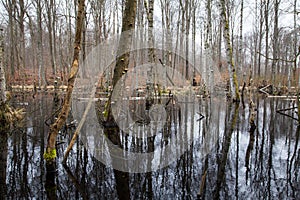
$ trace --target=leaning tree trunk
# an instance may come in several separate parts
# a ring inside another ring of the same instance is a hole
[[[78,0],[78,8],[76,22],[75,44],[74,49],[73,60],[70,72],[68,79],[68,82],[66,95],[64,98],[63,106],[55,122],[50,126],[50,130],[48,134],[47,144],[46,151],[44,155],[44,159],[46,160],[46,165],[50,167],[51,169],[54,165],[55,167],[56,151],[56,147],[55,149],[57,134],[58,136],[58,132],[62,127],[66,121],[67,118],[70,110],[71,98],[76,76],[79,68],[79,58],[81,39],[82,26],[83,22],[84,14],[84,10],[85,0]]]
[[[130,49],[132,42],[132,38],[134,33],[135,25],[136,12],[137,4],[137,0],[127,0],[125,4],[125,8],[123,17],[122,26],[122,31],[118,48],[115,68],[114,69],[112,84],[114,89],[118,81],[119,81],[123,74],[127,72],[129,64],[130,53]],[[104,116],[106,120],[107,125],[111,126],[115,125],[113,117],[111,111],[111,94],[107,103],[105,107]]]
[[[114,70],[113,79],[113,85],[114,87],[122,76],[124,72],[127,72],[127,69],[129,64],[130,48],[132,41],[132,35],[135,28],[135,20],[136,14],[137,0],[127,0],[126,2],[123,19],[122,24],[122,32],[121,36],[118,50],[117,55],[116,65]],[[126,34],[122,33],[126,32]],[[121,53],[126,52],[123,54]]]
[[[223,31],[223,35],[225,42],[226,54],[227,58],[228,68],[230,80],[230,95],[232,100],[235,101],[239,102],[240,101],[240,97],[238,84],[236,70],[233,59],[233,52],[231,43],[230,39],[229,22],[226,12],[225,0],[220,0],[221,6],[221,15],[223,23],[224,30]]]

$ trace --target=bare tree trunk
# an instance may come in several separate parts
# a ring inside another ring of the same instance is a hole
[[[263,14],[263,6],[264,8],[263,3],[264,5],[263,0],[261,0],[260,6],[259,10],[260,8],[260,12],[259,19],[260,20],[259,27],[259,35],[258,50],[259,54],[258,55],[258,76],[262,75],[261,74],[261,54],[260,54],[262,50],[262,46],[263,32],[263,21],[264,23]],[[256,55],[256,52],[255,53]]]
[[[186,22],[185,17],[185,13],[186,11],[183,3],[188,3],[185,1],[179,0],[181,13],[181,20],[179,17],[178,24],[178,30],[177,30],[179,33],[177,37],[179,37],[179,51],[183,56],[184,48],[184,39],[183,41],[186,32],[186,28],[185,24]],[[182,70],[181,73],[184,77],[185,75],[185,68],[184,63],[180,63],[182,62],[182,59],[178,56],[177,55],[178,59],[178,67],[182,66]],[[180,11],[178,14],[178,18],[180,15]],[[181,28],[180,26],[181,24]],[[180,71],[179,69],[178,71]]]
[[[70,72],[68,79],[67,92],[65,97],[64,98],[63,106],[56,120],[50,127],[49,133],[48,134],[46,151],[45,152],[44,157],[48,166],[53,167],[54,164],[55,166],[56,152],[56,147],[55,149],[57,134],[58,136],[58,132],[62,127],[64,125],[67,118],[70,110],[71,98],[72,93],[76,76],[79,68],[79,57],[81,41],[81,35],[84,16],[84,12],[85,2],[84,0],[78,0],[78,11],[76,21],[76,28],[74,50],[73,60]]]
[[[47,24],[48,30],[50,54],[51,65],[52,69],[52,74],[55,75],[56,73],[56,63],[55,59],[54,44],[55,42],[53,36],[54,28],[53,24],[54,26],[55,17],[53,11],[54,4],[54,0],[49,0],[51,1],[44,1],[46,2],[47,18],[48,19]]]
[[[4,72],[3,59],[3,30],[4,29],[0,28],[0,105],[4,104],[6,101],[6,92],[5,94],[6,88],[5,71]]]
[[[26,15],[28,19],[28,23],[30,35],[30,42],[33,44],[35,44],[36,40],[35,39],[36,35],[35,37],[35,29],[33,21],[31,17],[28,13],[27,11],[26,14]],[[31,62],[30,64],[34,67],[32,67],[34,72],[35,72],[36,75],[36,68],[37,64],[35,63],[37,63],[36,58],[37,60],[36,55],[36,50],[35,46],[32,46],[32,57]],[[36,84],[36,81],[34,77],[34,84]]]
[[[188,63],[189,57],[189,42],[190,26],[191,10],[191,6],[190,6],[192,2],[190,1],[185,1],[185,32],[186,30],[185,37],[185,55],[186,57],[184,65],[185,65],[185,74],[186,80],[189,80],[189,61]]]
[[[213,88],[213,79],[212,75],[214,75],[210,72],[213,72],[213,68],[212,47],[212,21],[211,4],[211,0],[206,0],[206,15],[207,19],[206,23],[205,42],[204,47],[205,51],[204,66],[207,68],[205,76],[206,76],[207,85],[209,88],[209,92],[212,92]]]
[[[172,44],[171,25],[172,17],[170,7],[170,0],[160,0],[162,16],[162,21],[163,29],[164,33],[165,33],[163,38],[165,43],[163,44],[167,50],[167,52],[164,52],[163,61],[166,65],[171,67],[172,66],[172,62],[171,53],[169,50],[171,49]]]
[[[129,64],[130,53],[130,49],[132,41],[132,34],[134,33],[135,25],[136,10],[137,6],[137,0],[126,0],[125,4],[125,8],[123,17],[122,26],[122,31],[121,35],[118,49],[117,54],[116,64],[114,70],[112,84],[114,89],[118,81],[119,81],[123,74],[127,72]],[[106,118],[106,122],[109,124],[114,124],[114,120],[111,111],[111,94],[110,97],[107,103],[106,102],[106,107],[104,113],[104,114]]]
[[[15,48],[15,29],[14,31],[15,23],[15,1],[8,0],[5,5],[4,5],[8,13],[9,21],[9,26],[10,44],[10,57],[9,55],[10,63],[10,73],[14,78],[15,72],[15,59],[16,55]]]
[[[268,63],[269,51],[269,0],[266,0],[265,7],[265,29],[266,27],[265,34],[266,34],[265,37],[265,60],[266,58],[265,63],[265,76],[267,76],[268,72],[268,65],[269,61]]]
[[[219,24],[219,28],[218,32],[219,30],[218,43],[218,64],[220,68],[222,65],[222,20],[220,20]]]
[[[230,95],[232,100],[238,102],[240,101],[240,97],[238,83],[237,78],[236,71],[233,59],[233,52],[230,38],[229,23],[226,12],[225,0],[220,0],[221,6],[221,15],[223,22],[223,28],[224,28],[223,32],[223,36],[225,41],[225,45],[227,58],[228,69],[230,78]]]
[[[278,39],[279,35],[278,22],[278,16],[279,6],[279,2],[280,1],[276,0],[274,2],[274,25],[273,42],[273,51],[272,68],[272,82],[274,86],[275,84],[275,78],[276,68],[278,60],[277,61],[278,53]]]
[[[20,57],[19,55],[20,61],[20,68],[22,69],[26,66],[25,63],[25,24],[24,26],[25,9],[24,0],[19,0],[19,13],[18,17],[19,25],[20,30],[19,35],[21,41],[20,42]],[[24,76],[23,78],[25,78]]]
[[[37,54],[39,75],[39,87],[47,85],[45,72],[43,56],[43,40],[42,21],[42,1],[40,0],[36,0],[37,18],[38,23],[37,24],[37,35],[38,33],[37,40],[38,50]]]
[[[239,38],[239,45],[238,50],[237,63],[239,70],[238,70],[240,75],[242,74],[243,68],[243,54],[242,56],[243,50],[243,15],[244,9],[243,11],[244,7],[244,0],[241,0],[240,18],[240,25],[239,29],[240,27]]]
[[[148,42],[150,47],[153,47],[154,43],[153,26],[153,20],[154,4],[154,0],[149,0],[149,7],[147,10],[147,5],[146,8],[147,12],[148,24]],[[149,61],[150,62],[155,62],[155,57],[154,48],[150,48],[148,53]],[[146,5],[146,2],[145,4]]]
[[[147,14],[148,24],[148,47],[149,45],[148,54],[148,60],[150,64],[150,66],[147,72],[147,92],[146,109],[148,110],[153,103],[153,98],[152,94],[154,91],[155,77],[155,73],[154,73],[152,64],[154,63],[156,58],[155,59],[154,44],[153,25],[153,18],[154,4],[154,0],[149,0],[149,6],[148,8],[147,3],[145,0],[144,3]]]
[[[192,36],[193,46],[192,44],[193,60],[193,80],[192,85],[195,86],[196,86],[197,82],[196,84],[196,71],[195,73],[196,69],[195,67],[196,65],[196,15],[197,5],[196,1],[194,1],[192,14],[193,18],[192,20],[193,20]]]
[[[293,36],[294,40],[293,42],[294,46],[294,52],[295,58],[298,52],[297,44],[298,42],[297,38],[298,32],[297,30],[296,32],[297,24],[297,14],[298,16],[297,7],[297,0],[294,0],[294,28],[293,26],[294,30],[294,38]],[[296,80],[296,76],[297,62],[294,62],[293,71],[293,80]],[[289,78],[290,79],[290,75]],[[288,81],[290,82],[292,81]],[[300,76],[299,77],[300,79]]]
[[[56,37],[57,23],[56,4],[56,0],[50,0],[53,1],[52,4],[52,31],[53,47],[53,58],[52,58],[54,63],[54,67],[56,71],[57,74],[57,60],[56,62],[57,54],[57,45],[56,47],[57,42],[56,39],[57,35]]]
[[[113,86],[115,86],[120,78],[121,78],[125,69],[126,72],[126,68],[127,70],[129,64],[130,48],[132,40],[132,34],[135,28],[135,20],[136,12],[137,0],[127,0],[126,2],[123,19],[122,26],[122,33],[126,32],[127,31],[132,33],[126,34],[127,35],[123,34],[121,36],[118,50],[117,55],[118,56],[116,64],[114,71],[113,80]],[[121,55],[121,52],[126,52],[125,54]]]

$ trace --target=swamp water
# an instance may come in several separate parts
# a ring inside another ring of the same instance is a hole
[[[256,98],[255,103],[257,108],[255,121],[256,127],[255,132],[250,132],[249,118],[250,114],[248,105],[236,107],[230,104],[222,97],[214,97],[210,99],[186,103],[180,115],[176,114],[168,114],[169,118],[151,144],[154,149],[158,146],[171,145],[174,140],[173,154],[154,154],[150,165],[157,166],[158,160],[167,157],[179,157],[168,165],[151,172],[143,173],[130,173],[117,171],[99,161],[94,151],[96,142],[86,150],[82,142],[78,141],[73,148],[68,160],[68,168],[63,167],[61,163],[64,152],[70,140],[75,128],[70,123],[70,127],[65,127],[59,135],[57,149],[57,171],[54,185],[47,185],[45,164],[43,156],[49,126],[53,119],[53,115],[60,105],[62,100],[49,94],[32,97],[16,97],[13,102],[16,107],[26,107],[26,116],[23,128],[16,128],[6,137],[2,136],[0,142],[0,189],[1,199],[149,199],[300,199],[300,148],[299,141],[300,131],[296,121],[275,111],[295,106],[294,102],[282,99],[262,98]],[[148,145],[148,141],[133,140],[123,135],[120,140],[124,149],[138,151],[131,146],[137,146],[140,152],[151,149]],[[288,110],[286,114],[296,116],[295,110]],[[88,138],[89,134],[83,132],[82,138]],[[176,146],[178,141],[187,141]],[[68,124],[73,121],[71,114]]]

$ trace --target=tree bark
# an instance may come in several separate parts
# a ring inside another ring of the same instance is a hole
[[[10,63],[10,73],[13,78],[15,74],[15,58],[16,54],[15,49],[15,29],[14,31],[15,25],[15,13],[14,9],[16,5],[14,4],[17,2],[9,0],[8,0],[4,6],[6,9],[8,13],[9,21],[9,29],[10,47],[10,53],[9,57]]]
[[[265,57],[266,55],[265,64],[265,76],[269,75],[268,74],[268,67],[269,59],[268,61],[269,53],[269,7],[270,1],[268,0],[266,0],[265,5],[265,34],[266,34],[265,37]]]
[[[73,60],[71,68],[68,79],[67,91],[65,96],[64,99],[63,105],[61,110],[56,121],[50,126],[50,130],[48,134],[47,145],[44,157],[46,161],[46,164],[50,165],[54,165],[55,163],[56,155],[56,151],[55,147],[56,143],[56,139],[59,131],[65,123],[68,116],[70,110],[71,98],[72,93],[76,77],[79,67],[79,57],[81,41],[81,36],[84,14],[85,0],[78,0],[78,9],[76,21],[76,25],[75,42],[74,49]]]
[[[263,16],[263,0],[261,0],[260,6],[259,10],[260,8],[260,15],[259,19],[260,17],[259,30],[259,37],[258,48],[258,52],[261,52],[262,51],[262,47],[263,31],[263,25],[264,21]],[[257,63],[258,71],[258,76],[262,75],[261,74],[261,54],[258,54],[258,65]],[[255,55],[256,57],[256,53],[255,51]]]
[[[242,54],[243,52],[243,20],[244,4],[244,0],[241,0],[240,18],[240,20],[239,35],[239,39],[238,54],[237,59],[238,71],[241,76],[243,69],[243,58],[242,60],[243,56]]]
[[[25,18],[25,9],[24,0],[19,0],[18,5],[19,3],[18,19],[20,32],[19,33],[20,41],[19,48],[20,56],[19,54],[20,64],[20,68],[23,69],[26,67],[25,60],[25,50],[26,52],[25,45],[25,24],[24,26]],[[25,78],[25,74],[23,74],[23,79],[26,79]],[[26,80],[22,80],[24,81]]]
[[[40,0],[36,0],[37,19],[37,49],[38,47],[37,53],[39,76],[39,87],[44,86],[47,84],[46,79],[44,64],[43,55],[43,39],[42,20],[42,1]]]
[[[152,64],[155,62],[154,44],[153,25],[153,18],[154,4],[154,0],[149,0],[149,6],[148,8],[147,3],[148,2],[144,1],[145,8],[147,12],[148,26],[148,47],[149,45],[148,52],[148,60],[150,64],[150,66],[148,70],[147,71],[147,82],[146,80],[147,88],[147,92],[146,109],[149,109],[153,102],[153,98],[152,94],[154,90],[155,78],[155,74],[157,73],[154,73]]]
[[[122,31],[120,39],[119,46],[117,52],[116,64],[114,70],[112,83],[113,89],[114,89],[118,81],[119,81],[123,74],[127,72],[129,64],[130,53],[130,49],[132,41],[132,35],[135,28],[136,9],[137,7],[137,0],[127,0],[125,3],[125,7],[122,24]],[[106,107],[104,113],[104,117],[106,117],[106,120],[107,124],[111,124],[115,122],[114,121],[111,111],[111,94],[107,103],[106,102]]]
[[[6,84],[5,73],[3,63],[3,30],[1,27],[0,32],[0,105],[4,104],[6,101],[6,94],[5,92],[6,88]]]
[[[294,7],[293,22],[293,26],[294,30],[298,29],[297,28],[297,14],[298,16],[297,7],[297,0],[294,0]],[[293,42],[294,46],[294,52],[295,58],[297,58],[298,48],[297,49],[298,38],[297,40],[298,31],[296,31],[294,33],[294,38],[293,36],[294,40]],[[294,62],[293,71],[293,80],[295,80],[295,85],[296,83],[296,76],[297,66],[297,62]],[[291,79],[290,74],[289,76],[289,80]],[[291,86],[291,81],[289,81],[289,83]],[[289,74],[290,73],[291,70],[289,70]]]
[[[207,19],[205,37],[204,49],[205,51],[205,56],[204,60],[205,62],[204,66],[207,67],[206,74],[205,73],[207,84],[207,85],[209,88],[209,92],[212,92],[213,90],[213,78],[211,72],[213,72],[213,68],[212,47],[212,22],[211,15],[212,17],[211,8],[211,0],[207,0],[206,3],[206,15]]]
[[[274,25],[273,42],[273,52],[272,69],[272,80],[273,86],[275,83],[275,76],[276,68],[278,60],[277,61],[278,53],[278,39],[279,35],[278,20],[279,5],[279,1],[277,0],[275,0],[274,3]]]
[[[238,83],[237,78],[236,71],[233,59],[233,53],[230,36],[229,25],[229,21],[227,17],[226,11],[225,0],[220,0],[221,6],[221,15],[223,23],[223,28],[224,28],[223,32],[223,36],[225,41],[226,54],[227,58],[228,69],[230,78],[230,95],[232,100],[235,101],[239,102],[240,101],[240,97]]]
[[[54,0],[49,0],[51,1],[46,1],[47,17],[48,21],[47,22],[48,31],[49,39],[50,62],[51,60],[52,74],[55,75],[56,73],[56,65],[55,56],[54,47],[55,41],[53,37],[55,30],[54,32],[55,27],[52,25],[55,25],[55,17],[53,11],[54,4]]]

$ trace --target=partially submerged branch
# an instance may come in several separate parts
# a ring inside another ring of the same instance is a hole
[[[291,108],[276,110],[277,114],[278,113],[285,116],[297,121],[298,121],[298,118],[297,118],[292,115],[290,115],[284,112],[297,109],[297,107],[291,107]]]
[[[83,125],[84,124],[87,117],[88,113],[89,112],[92,105],[93,97],[96,91],[96,85],[95,85],[91,93],[89,101],[87,106],[80,121],[78,126],[75,131],[71,141],[65,153],[63,161],[63,164],[66,164],[67,159],[70,152],[80,132]]]

